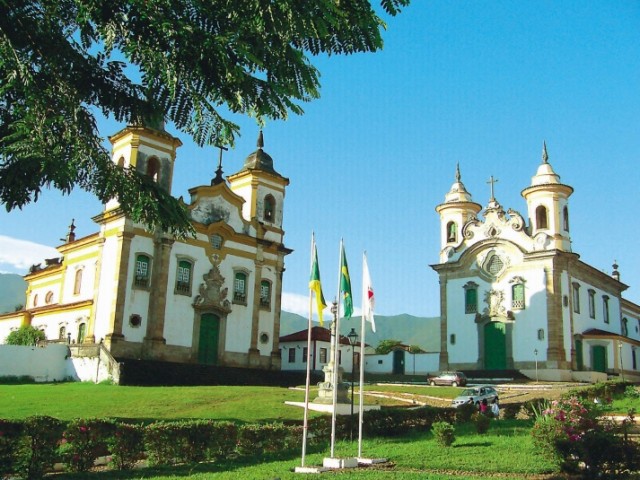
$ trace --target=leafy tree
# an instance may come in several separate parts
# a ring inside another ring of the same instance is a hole
[[[385,340],[381,340],[376,348],[376,354],[380,354],[382,355],[387,354],[393,350],[397,346],[401,345],[401,341],[397,340],[387,339]]]
[[[410,345],[409,348],[409,352],[413,354],[419,353],[423,353],[427,352],[418,345]]]
[[[103,202],[117,196],[125,213],[135,219],[181,235],[190,231],[185,207],[156,185],[135,172],[113,165],[97,131],[96,116],[97,112],[129,124],[162,127],[164,119],[174,123],[177,129],[191,136],[198,145],[232,145],[240,127],[227,118],[235,114],[248,114],[259,119],[286,119],[289,113],[302,114],[301,104],[319,97],[319,71],[311,64],[310,56],[378,51],[382,46],[381,30],[386,26],[369,0],[240,0],[231,2],[222,0],[0,0],[0,199],[9,211],[37,200],[43,188],[53,187],[67,194],[76,186],[93,193]],[[379,0],[382,10],[394,16],[411,0]]]
[[[37,344],[38,342],[46,339],[44,332],[30,325],[23,325],[18,329],[10,332],[6,339],[6,344],[13,345],[18,345],[31,346]]]

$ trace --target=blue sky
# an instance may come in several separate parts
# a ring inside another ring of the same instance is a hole
[[[474,200],[485,207],[489,199],[489,176],[496,176],[495,196],[505,209],[512,208],[526,216],[526,206],[519,192],[529,184],[540,162],[542,142],[547,141],[550,162],[563,181],[576,189],[570,200],[573,249],[586,262],[610,274],[613,261],[618,260],[622,281],[630,286],[624,297],[640,303],[640,229],[636,211],[639,187],[640,125],[640,2],[634,1],[528,1],[438,2],[417,0],[399,16],[388,20],[384,50],[375,54],[320,58],[315,62],[322,73],[322,98],[304,106],[306,113],[283,122],[268,122],[264,130],[265,150],[273,157],[276,170],[290,179],[284,209],[285,244],[295,251],[286,258],[283,309],[303,314],[307,307],[310,232],[315,231],[325,298],[332,299],[337,288],[340,238],[344,239],[358,308],[362,251],[366,250],[376,296],[376,312],[387,315],[406,313],[419,316],[439,315],[438,275],[428,266],[439,261],[439,220],[435,210],[454,180],[456,162],[460,163],[462,179]],[[68,223],[75,217],[78,235],[89,235],[98,229],[91,219],[103,207],[83,191],[64,197],[49,191],[35,204],[10,213],[0,212],[0,271],[25,274],[29,264],[41,261],[65,234]],[[173,132],[186,144],[179,150],[172,194],[188,198],[187,188],[209,183],[218,160],[215,148],[197,149],[184,134]],[[235,149],[225,153],[223,168],[226,175],[236,172],[254,149],[259,127],[250,119],[237,119],[243,128]],[[107,120],[100,124],[105,138],[124,126]]]

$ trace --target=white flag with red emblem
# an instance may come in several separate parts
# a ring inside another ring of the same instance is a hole
[[[368,267],[366,253],[363,253],[363,296],[362,300],[363,316],[371,325],[372,331],[376,332],[375,325],[374,316],[375,298]]]

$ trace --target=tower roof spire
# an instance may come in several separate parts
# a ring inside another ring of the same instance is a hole
[[[457,183],[460,183],[461,181],[461,177],[459,165],[459,162],[457,162],[456,165],[456,170],[455,179]]]
[[[543,141],[542,158],[542,162],[543,164],[547,164],[548,162],[548,155],[547,150],[546,141]]]

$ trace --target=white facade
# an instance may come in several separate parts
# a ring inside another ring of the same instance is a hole
[[[441,223],[440,263],[432,266],[440,276],[441,310],[440,369],[494,370],[513,369],[548,372],[548,378],[571,378],[571,372],[592,371],[631,377],[639,376],[637,356],[640,345],[640,307],[621,298],[627,286],[620,282],[616,264],[612,274],[608,275],[584,263],[571,250],[569,215],[569,200],[574,188],[562,183],[549,162],[545,145],[542,162],[529,185],[521,193],[527,205],[528,222],[515,210],[504,210],[492,194],[489,203],[484,209],[472,200],[461,180],[458,168],[454,184],[442,203],[436,207]],[[483,219],[476,217],[481,210]]]
[[[63,338],[72,343],[103,343],[116,358],[139,358],[275,369],[280,369],[279,328],[284,257],[291,252],[283,244],[283,204],[288,180],[275,171],[272,159],[262,149],[263,141],[261,133],[258,150],[248,156],[242,169],[224,181],[221,170],[210,184],[189,189],[191,203],[186,205],[195,233],[195,238],[179,239],[160,231],[151,231],[122,215],[117,199],[108,202],[103,212],[93,218],[99,227],[98,233],[76,240],[72,224],[66,243],[59,247],[60,258],[47,260],[46,266],[34,266],[25,278],[28,282],[27,305],[24,311],[0,316],[0,331],[14,329],[20,324],[31,324],[45,331],[48,340]],[[162,188],[170,193],[177,148],[181,142],[163,131],[130,126],[110,138],[113,145],[113,162],[124,168],[131,168],[151,178]]]

